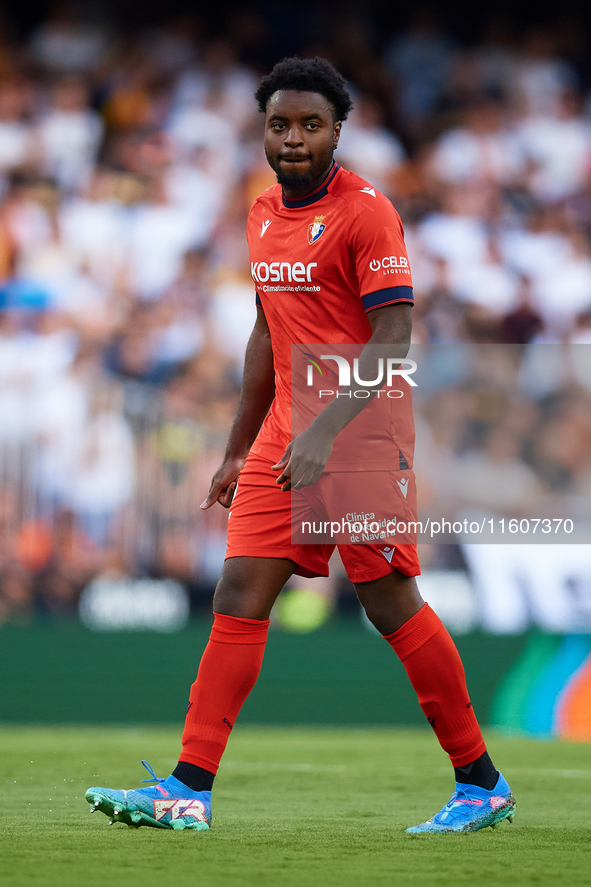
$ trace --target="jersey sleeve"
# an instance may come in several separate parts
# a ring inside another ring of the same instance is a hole
[[[363,204],[356,200],[353,208],[352,231],[352,247],[354,264],[359,286],[359,292],[366,312],[391,304],[402,303],[414,304],[411,273],[404,238],[402,223],[392,204],[380,194],[368,194]],[[367,201],[376,202],[368,205]]]
[[[250,247],[254,224],[253,217],[253,212],[259,200],[255,200],[248,214],[246,225],[246,234],[249,253],[250,255]],[[257,308],[263,308],[259,293],[255,288],[255,304]]]

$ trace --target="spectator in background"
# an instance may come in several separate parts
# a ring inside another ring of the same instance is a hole
[[[526,154],[518,134],[508,125],[502,102],[497,99],[475,99],[466,112],[464,125],[447,131],[436,140],[431,163],[432,171],[441,182],[454,184],[479,183],[493,182],[498,185],[507,187],[520,184],[526,169]]]
[[[31,621],[34,613],[33,582],[29,574],[16,564],[11,564],[0,571],[0,625],[5,623],[20,624],[25,624]]]
[[[53,88],[50,106],[37,125],[35,133],[35,144],[40,152],[39,166],[42,171],[56,180],[58,184],[66,193],[83,188],[88,184],[96,161],[103,134],[103,124],[99,115],[88,107],[88,88],[80,77],[70,75],[59,80]]]
[[[574,328],[570,336],[569,344],[591,344],[591,307],[590,309],[579,314],[576,319]]]
[[[454,298],[477,310],[475,314],[476,325],[480,326],[485,316],[496,322],[514,307],[518,292],[517,276],[500,262],[488,224],[488,217],[493,210],[491,199],[495,195],[474,185],[470,188],[455,186],[446,188],[442,202],[442,212],[429,214],[418,226],[419,239],[429,255],[444,261],[445,286]]]
[[[121,195],[121,176],[109,169],[95,168],[90,179],[80,191],[63,200],[58,212],[58,222],[61,239],[66,249],[71,253],[79,267],[85,267],[96,282],[108,289],[116,287],[124,273],[129,232],[128,212]]]
[[[386,50],[385,62],[392,77],[397,98],[397,110],[400,121],[411,133],[419,134],[436,110],[445,91],[453,57],[454,45],[450,38],[439,29],[435,11],[429,7],[419,8],[411,12],[411,20],[407,30],[393,38]]]
[[[551,108],[542,113],[525,115],[517,130],[524,151],[531,165],[529,187],[534,197],[542,204],[554,204],[579,192],[585,187],[591,168],[591,121],[581,115],[581,98],[575,91],[565,91],[554,98]]]
[[[480,95],[497,95],[506,96],[511,95],[515,79],[515,69],[519,55],[517,49],[517,39],[513,23],[508,17],[494,13],[484,24],[482,42],[474,48],[475,66],[473,70],[475,76],[473,85]]]
[[[545,274],[535,274],[532,288],[537,308],[547,328],[552,330],[562,339],[567,339],[569,332],[575,325],[577,316],[582,312],[591,308],[591,246],[587,237],[578,232],[572,234],[567,238],[568,254],[561,267],[552,266]]]
[[[71,510],[61,509],[55,515],[52,529],[50,550],[41,567],[35,571],[34,587],[37,607],[42,615],[53,618],[76,617],[78,599],[84,587],[102,566],[103,559],[100,548],[80,529],[75,515]]]
[[[354,109],[339,141],[337,160],[347,168],[351,168],[381,191],[389,192],[392,175],[405,158],[404,149],[399,139],[385,128],[382,109],[377,101],[368,96],[359,96],[356,100]]]
[[[135,448],[130,428],[117,401],[119,392],[112,386],[106,386],[95,391],[84,433],[78,443],[73,470],[66,493],[67,502],[78,517],[83,529],[98,547],[105,547],[112,539],[115,519],[122,508],[132,497],[135,481]]]
[[[192,110],[214,106],[223,120],[228,121],[240,132],[252,116],[252,97],[257,84],[256,76],[252,70],[240,64],[237,57],[236,48],[231,39],[219,38],[208,41],[204,47],[202,57],[195,66],[190,67],[180,74],[173,96],[174,119],[180,129],[182,120],[188,127],[182,131],[191,139],[188,123]],[[201,138],[211,138],[211,134],[202,133]]]
[[[542,318],[535,308],[532,294],[530,281],[526,278],[521,278],[516,304],[513,310],[504,316],[500,330],[501,340],[508,344],[526,344],[532,341],[543,329]]]
[[[52,71],[89,72],[96,70],[105,57],[109,47],[109,39],[108,30],[97,21],[85,21],[72,2],[57,2],[47,21],[43,22],[33,33],[30,43],[31,58],[42,68]]]
[[[208,247],[188,251],[183,258],[183,264],[179,276],[164,295],[164,300],[172,305],[177,312],[189,314],[202,320],[206,315],[212,300],[211,287],[211,253]]]
[[[176,73],[186,69],[194,63],[197,51],[196,42],[199,36],[201,22],[196,14],[183,14],[174,18],[166,24],[148,29],[141,35],[140,42],[145,57],[154,61],[159,69],[168,73]]]
[[[535,116],[555,116],[559,109],[562,99],[566,92],[576,89],[578,85],[576,74],[571,65],[558,55],[556,47],[556,36],[550,27],[532,29],[526,36],[523,51],[516,61],[513,71],[513,87],[517,93],[517,99],[520,103],[525,114]]]
[[[204,219],[191,205],[171,203],[162,177],[156,176],[147,185],[145,199],[134,207],[129,218],[128,269],[130,287],[144,299],[157,299],[175,282],[181,270],[183,256],[188,249],[205,245],[209,233],[203,223]],[[205,219],[207,227],[212,219]]]
[[[489,514],[496,514],[520,517],[531,514],[542,492],[542,487],[536,474],[522,459],[520,442],[510,429],[499,424],[494,426],[487,432],[483,448],[466,452],[456,462],[454,475],[449,485],[449,491],[455,491],[455,497],[468,505],[473,505]]]
[[[234,359],[236,355],[245,352],[251,328],[256,317],[256,310],[252,297],[252,284],[239,278],[232,278],[222,282],[215,288],[209,317],[211,333],[219,351],[228,357]]]
[[[132,53],[119,59],[117,67],[110,72],[111,76],[105,86],[105,98],[102,112],[107,129],[112,132],[122,131],[129,132],[157,127],[162,121],[163,116],[159,100],[160,96],[155,88],[159,76],[154,68],[154,64],[141,53]]]
[[[26,166],[29,162],[33,146],[33,140],[30,124],[26,117],[27,106],[25,89],[23,83],[16,80],[8,80],[0,84],[0,177],[0,189],[5,193],[8,183],[6,178],[7,174]]]

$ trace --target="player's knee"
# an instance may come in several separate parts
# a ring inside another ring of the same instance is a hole
[[[369,620],[383,635],[388,635],[397,630],[421,608],[424,602],[419,593],[415,579],[404,575],[397,571],[391,573],[380,579],[364,583],[356,583],[355,587],[359,601],[363,607]]]
[[[215,613],[220,613],[238,618],[267,619],[274,599],[252,573],[244,565],[226,561],[214,595],[213,608]]]
[[[228,615],[241,616],[240,611],[246,594],[248,590],[248,582],[246,577],[242,575],[240,571],[227,569],[225,565],[219,580],[215,591],[213,604],[215,612],[224,613]]]

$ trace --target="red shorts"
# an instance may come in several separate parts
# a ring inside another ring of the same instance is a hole
[[[301,493],[282,492],[276,482],[279,472],[270,470],[273,462],[257,454],[250,454],[241,473],[229,516],[226,558],[237,557],[270,557],[291,559],[296,565],[295,573],[306,577],[329,576],[328,561],[337,546],[348,577],[354,583],[368,582],[383,577],[395,569],[409,576],[420,575],[420,568],[415,544],[392,545],[388,542],[376,544],[292,544],[293,498]]]

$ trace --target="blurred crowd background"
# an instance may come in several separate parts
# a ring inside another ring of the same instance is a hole
[[[344,129],[336,158],[388,195],[403,218],[415,285],[414,342],[524,345],[591,344],[591,58],[585,24],[565,15],[534,26],[505,17],[482,16],[470,36],[448,26],[436,8],[420,7],[400,21],[329,6],[290,17],[270,7],[255,11],[231,4],[227,13],[182,10],[122,21],[109,5],[65,3],[24,19],[8,9],[0,18],[0,623],[75,616],[81,591],[96,577],[171,577],[188,589],[193,609],[207,608],[224,555],[226,511],[198,509],[221,457],[237,401],[244,350],[256,312],[245,237],[245,219],[253,199],[275,180],[262,152],[262,119],[252,98],[259,77],[289,52],[329,58],[348,78],[356,106]],[[558,376],[528,392],[528,408],[509,384],[494,398],[482,380],[461,379],[457,396],[427,402],[422,422],[428,440],[444,441],[450,453],[474,461],[481,450],[505,478],[508,459],[522,490],[591,487],[591,395],[583,380]],[[460,549],[425,546],[424,563],[436,569],[464,563]],[[336,569],[336,585],[346,608],[349,594]]]

